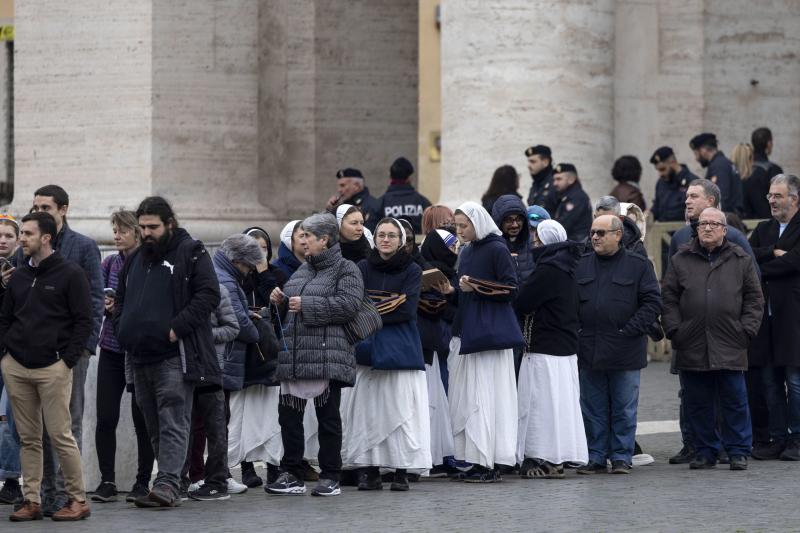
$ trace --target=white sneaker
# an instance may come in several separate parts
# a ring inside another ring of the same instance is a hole
[[[645,466],[654,463],[655,459],[649,454],[643,454],[639,454],[632,456],[632,462],[633,466]]]
[[[187,492],[192,492],[197,491],[200,487],[204,485],[204,480],[202,479],[198,481],[190,484],[187,490]]]
[[[246,492],[249,488],[245,485],[236,481],[233,477],[227,479],[228,494],[240,494]]]

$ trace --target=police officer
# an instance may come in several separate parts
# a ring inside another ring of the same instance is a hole
[[[404,157],[399,157],[392,164],[390,168],[390,184],[385,194],[378,200],[379,204],[378,210],[380,214],[379,219],[384,217],[403,218],[410,222],[416,234],[420,234],[423,210],[431,205],[430,201],[415,190],[411,183],[410,179],[414,172],[414,168],[411,162]],[[368,224],[369,229],[375,229]],[[376,219],[373,224],[377,223]]]
[[[683,221],[685,217],[685,204],[686,190],[690,183],[699,177],[689,171],[686,165],[678,163],[672,147],[662,146],[655,151],[650,159],[650,163],[654,165],[659,175],[659,180],[656,185],[656,191],[652,209],[653,214],[656,221]]]
[[[532,181],[527,201],[529,206],[537,205],[544,208],[549,213],[553,213],[557,207],[558,203],[557,191],[553,185],[553,172],[551,150],[548,146],[542,145],[528,147],[525,151],[529,171],[531,175]]]
[[[368,187],[365,186],[365,179],[361,171],[355,168],[345,168],[337,171],[336,175],[337,183],[337,194],[330,197],[326,205],[326,210],[334,214],[338,206],[346,203],[359,207],[363,214],[366,225],[371,220],[374,224],[381,218],[376,211],[378,200],[370,194]]]
[[[553,183],[559,194],[559,202],[555,211],[554,220],[558,221],[565,229],[570,240],[581,242],[587,238],[593,219],[590,199],[583,189],[579,180],[576,167],[569,163],[561,163],[554,168],[554,178]]]
[[[718,148],[718,142],[714,133],[701,133],[690,140],[690,147],[693,151],[696,159],[706,171],[706,178],[716,184],[719,188],[722,196],[721,201],[721,209],[741,215],[743,211],[743,202],[741,178],[735,166]]]

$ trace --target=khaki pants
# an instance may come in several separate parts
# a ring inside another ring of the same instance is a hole
[[[40,489],[43,468],[42,443],[42,418],[63,469],[67,497],[71,500],[83,502],[85,498],[80,452],[72,433],[69,407],[72,385],[72,372],[62,360],[45,368],[29,369],[21,365],[9,354],[0,360],[0,366],[8,393],[21,443],[21,456],[24,499],[40,504]]]

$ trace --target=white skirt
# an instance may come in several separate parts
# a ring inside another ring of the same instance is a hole
[[[443,457],[454,456],[454,441],[448,401],[441,378],[438,353],[434,352],[432,365],[426,365],[426,375],[429,405],[431,445],[431,454],[434,465],[442,464]]]
[[[450,344],[450,355],[448,359],[450,416],[452,420],[456,459],[490,468],[496,464],[511,465],[516,464],[517,410],[517,396],[513,354],[513,349],[489,351],[472,354],[459,354],[461,342],[459,337],[453,337]]]
[[[230,409],[230,421],[228,425],[228,459],[229,467],[233,467],[244,461],[252,462],[257,461],[279,465],[283,454],[283,450],[280,426],[278,420],[279,387],[269,387],[262,385],[254,385],[242,390],[231,392],[229,403]]]
[[[429,406],[425,373],[418,370],[375,370],[368,366],[358,365],[355,384],[348,395],[342,399],[343,424],[346,419],[347,426],[343,426],[343,438],[342,453],[343,465],[348,468],[372,466],[407,469],[427,469],[431,467]]]
[[[580,403],[580,393],[577,355],[563,357],[534,353],[526,353],[521,361],[518,395],[519,427],[517,445],[517,458],[520,463],[526,458],[542,459],[555,464],[566,462],[588,463],[587,443]]]

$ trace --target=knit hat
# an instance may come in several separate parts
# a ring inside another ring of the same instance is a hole
[[[295,228],[298,224],[302,222],[301,220],[293,220],[284,226],[280,234],[280,241],[291,251],[293,251],[292,244],[292,238]]]
[[[567,234],[563,226],[559,222],[552,220],[544,220],[537,226],[537,234],[540,241],[545,245],[553,244],[555,243],[567,241]]]

